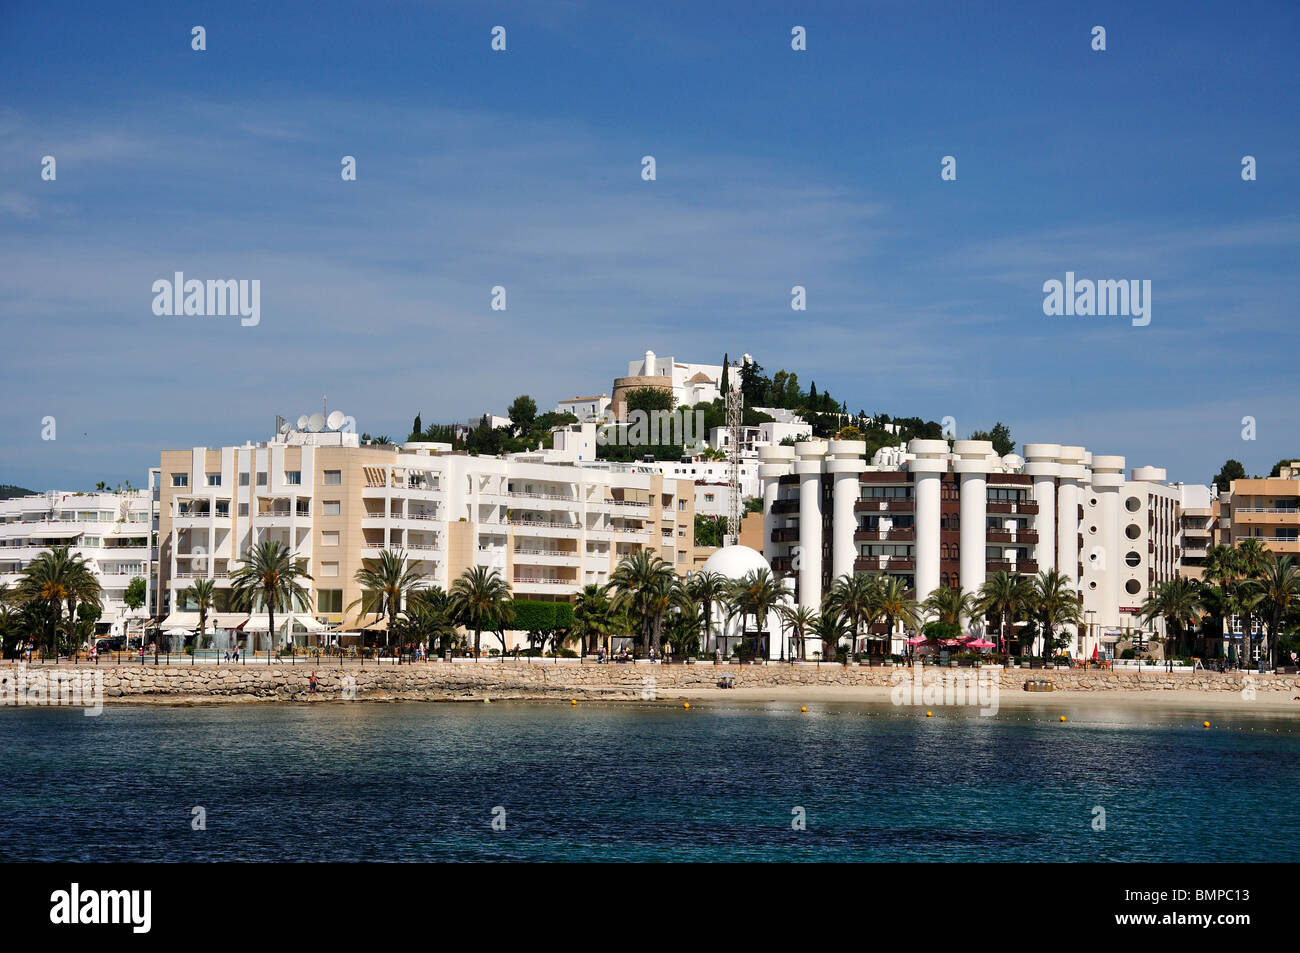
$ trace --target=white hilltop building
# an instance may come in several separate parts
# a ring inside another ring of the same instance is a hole
[[[739,581],[752,571],[763,570],[771,571],[771,566],[762,553],[743,545],[733,545],[720,548],[706,560],[700,571],[716,573],[731,581]],[[744,623],[739,615],[728,620],[725,609],[715,604],[711,609],[710,634],[702,640],[702,651],[709,653],[719,649],[725,658],[744,635]],[[769,612],[757,630],[766,634],[764,655],[770,659],[790,658],[790,647],[782,627],[780,615],[776,612]],[[795,593],[786,587],[785,592],[785,605],[794,605]]]

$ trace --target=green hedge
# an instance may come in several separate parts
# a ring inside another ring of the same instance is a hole
[[[574,625],[573,608],[569,602],[552,602],[518,599],[513,601],[514,619],[510,625],[510,629],[532,632],[543,632],[570,628]],[[495,628],[485,623],[485,629]]]

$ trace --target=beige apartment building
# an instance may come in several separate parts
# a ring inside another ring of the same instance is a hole
[[[1279,476],[1274,478],[1240,479],[1232,481],[1230,494],[1221,495],[1220,525],[1231,537],[1222,541],[1226,544],[1235,545],[1247,538],[1257,539],[1269,550],[1280,555],[1300,556],[1300,460],[1280,468]]]
[[[192,629],[199,620],[182,593],[198,578],[213,579],[219,592],[229,590],[231,573],[252,542],[278,540],[307,563],[313,602],[309,612],[295,612],[282,631],[301,637],[337,626],[347,630],[373,627],[377,620],[352,605],[362,596],[354,574],[383,549],[399,550],[429,583],[446,589],[470,565],[493,567],[509,581],[516,598],[570,601],[588,583],[606,584],[621,558],[650,548],[684,575],[694,567],[694,486],[692,481],[670,479],[639,465],[568,461],[551,451],[491,458],[451,452],[447,445],[359,446],[355,433],[288,431],[263,444],[167,451],[161,453],[159,516],[159,590],[163,597],[164,628]],[[234,612],[220,596],[214,625],[227,632],[265,631],[265,619]]]

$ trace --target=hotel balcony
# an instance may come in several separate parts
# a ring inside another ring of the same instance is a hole
[[[896,541],[911,542],[915,541],[915,528],[898,528],[887,530],[878,530],[860,529],[854,532],[854,540],[858,542],[885,541]]]
[[[910,557],[892,557],[877,556],[873,557],[858,557],[854,563],[854,572],[887,571],[910,572],[915,570],[915,559]]]
[[[993,514],[1013,514],[1036,515],[1040,511],[1037,502],[1029,502],[989,501],[986,506],[986,512]]]
[[[799,529],[786,527],[782,528],[773,529],[771,535],[771,541],[779,543],[797,543],[799,538]]]
[[[1039,533],[1034,530],[1026,530],[1014,531],[989,529],[986,534],[986,541],[990,543],[1003,544],[1021,543],[1026,544],[1035,544],[1039,542]]]
[[[799,512],[799,501],[796,499],[779,499],[774,501],[771,507],[771,513],[775,515],[797,515]]]
[[[1009,560],[994,560],[986,561],[986,572],[991,573],[1000,571],[1013,572],[1025,575],[1036,574],[1039,566],[1035,560],[1022,560],[1014,563]]]
[[[793,557],[789,556],[778,556],[771,559],[771,565],[774,572],[793,572]]]
[[[915,506],[914,498],[863,498],[855,501],[853,509],[857,512],[876,512],[909,513],[914,512]]]
[[[582,524],[566,522],[535,520],[511,519],[507,524],[513,529],[516,535],[543,536],[550,536],[559,535],[565,538],[576,538],[582,531]]]
[[[574,566],[580,560],[581,554],[575,550],[553,549],[514,549],[511,554],[515,565],[558,566]]]

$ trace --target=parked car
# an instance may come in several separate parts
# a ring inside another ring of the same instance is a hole
[[[103,637],[96,640],[95,646],[98,652],[102,653],[107,652],[115,652],[125,650],[126,644],[126,637],[121,635],[116,636]]]

